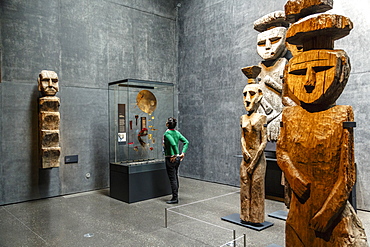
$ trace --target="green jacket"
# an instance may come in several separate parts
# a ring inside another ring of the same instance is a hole
[[[164,145],[164,154],[166,157],[175,155],[180,154],[178,146],[180,140],[184,144],[182,149],[182,153],[184,153],[186,152],[188,148],[189,142],[180,132],[176,130],[172,130],[168,129],[164,134],[164,139],[163,137]]]

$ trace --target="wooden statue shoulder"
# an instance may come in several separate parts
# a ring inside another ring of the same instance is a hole
[[[293,114],[303,110],[303,108],[299,106],[287,106],[283,108],[283,114],[290,114],[294,113]]]
[[[352,106],[346,105],[337,105],[332,108],[332,109],[340,115],[346,116],[346,121],[354,121],[354,115]]]

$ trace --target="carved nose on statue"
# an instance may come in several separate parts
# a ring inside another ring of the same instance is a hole
[[[306,85],[304,86],[307,93],[312,93],[313,89],[314,91],[315,86],[310,85]]]
[[[312,93],[313,89],[314,90],[316,82],[316,75],[315,71],[311,68],[308,68],[307,71],[306,79],[306,83],[305,83],[304,87],[307,93]]]
[[[271,48],[271,42],[267,40],[266,43],[265,49],[268,50],[272,49]]]

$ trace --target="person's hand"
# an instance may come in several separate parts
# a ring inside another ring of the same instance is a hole
[[[185,154],[183,152],[180,156],[180,160],[181,162],[184,158]]]
[[[178,156],[174,155],[170,157],[170,161],[171,163],[175,163],[177,157]]]

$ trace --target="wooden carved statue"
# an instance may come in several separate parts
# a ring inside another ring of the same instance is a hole
[[[287,59],[284,56],[287,51],[285,44],[286,28],[290,24],[285,19],[285,13],[282,11],[276,11],[260,18],[254,22],[254,29],[261,32],[257,38],[257,52],[263,60],[259,64],[261,70],[257,78],[257,83],[259,83],[262,89],[264,95],[259,112],[267,116],[267,140],[273,142],[277,141],[279,134],[279,129],[282,110],[284,105],[295,105],[288,97],[282,97],[282,91],[283,87],[282,80],[285,67],[287,63]]]
[[[60,115],[59,111],[60,99],[54,95],[59,91],[58,78],[57,74],[53,71],[42,70],[39,75],[38,82],[38,89],[41,93],[43,97],[39,97],[39,134],[40,150],[41,168],[46,168],[59,167],[60,163],[60,156],[59,135]]]
[[[348,203],[348,198],[356,179],[356,170],[354,160],[354,148],[353,129],[350,124],[355,119],[351,106],[335,105],[347,82],[350,70],[349,58],[343,50],[334,50],[334,41],[348,34],[352,27],[351,21],[347,18],[342,16],[329,14],[316,14],[331,8],[333,1],[325,0],[289,0],[285,6],[286,15],[289,20],[295,21],[287,32],[287,41],[293,45],[303,45],[303,51],[290,60],[284,75],[288,95],[300,106],[285,107],[283,111],[281,129],[276,151],[278,163],[290,185],[293,192],[290,205],[290,209],[286,223],[286,246],[290,247],[311,246],[368,246],[364,229],[352,206]]]
[[[266,137],[266,116],[259,114],[256,111],[259,106],[263,96],[262,90],[258,84],[249,84],[244,87],[243,94],[244,104],[247,114],[240,117],[241,131],[241,146],[243,157],[240,167],[240,194],[241,208],[240,219],[245,223],[260,223],[264,222],[264,217],[265,213],[264,209],[265,191],[264,186],[265,180],[266,162],[265,157],[263,152],[267,142]]]

